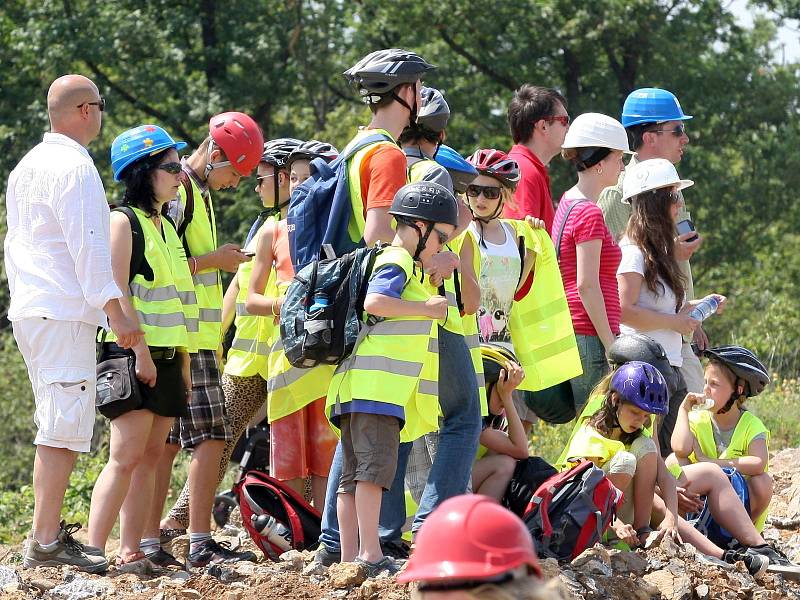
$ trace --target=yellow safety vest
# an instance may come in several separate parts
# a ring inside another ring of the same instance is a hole
[[[509,328],[515,353],[526,375],[518,389],[532,391],[542,390],[582,374],[582,368],[573,327],[554,247],[545,229],[532,229],[525,221],[501,220],[513,228],[517,239],[522,238],[525,248],[531,250],[535,255],[533,283],[529,291],[520,300],[515,297],[509,320]]]
[[[368,327],[363,338],[352,355],[338,366],[331,382],[326,403],[326,413],[330,419],[334,408],[358,398],[404,407],[405,421],[401,434],[401,441],[411,441],[438,429],[439,408],[438,399],[438,350],[436,321],[421,316],[388,318]],[[404,271],[407,281],[400,297],[404,300],[425,302],[431,296],[421,282],[411,256],[403,247],[389,246],[376,259],[373,272],[386,265],[397,265]]]
[[[217,350],[221,341],[221,329],[223,293],[219,269],[212,268],[199,272],[192,276],[196,293],[200,319],[198,347],[205,350]],[[193,189],[194,207],[191,221],[187,226],[183,235],[190,254],[195,257],[207,254],[217,249],[217,235],[213,204],[209,193],[207,199],[207,207],[203,195],[193,179],[188,178]],[[179,202],[186,206],[186,192],[182,184],[178,190]]]
[[[558,470],[564,470],[567,466],[567,459],[579,457],[599,457],[607,460],[619,451],[627,448],[620,441],[606,439],[586,424],[593,415],[600,410],[604,402],[604,395],[594,395],[588,400],[576,422],[564,449],[554,465]],[[643,434],[647,437],[653,437],[654,416],[651,416],[649,425],[643,426]]]
[[[365,203],[362,197],[360,168],[363,160],[381,145],[397,145],[393,142],[383,141],[370,145],[357,152],[348,162],[348,180],[352,210],[348,230],[349,237],[355,244],[364,239],[365,221],[364,213]],[[385,134],[394,141],[394,137],[385,129],[361,129],[347,146],[350,147],[365,137],[377,134]],[[342,153],[347,153],[347,147]]]
[[[238,289],[236,301],[234,325],[236,329],[234,339],[228,352],[224,372],[229,375],[240,377],[248,377],[262,374],[266,367],[272,336],[276,328],[273,316],[253,315],[246,310],[246,301],[253,269],[253,260],[240,264],[236,274]],[[275,269],[271,269],[264,294],[270,297],[277,296]],[[254,251],[259,237],[257,232],[246,249]],[[274,218],[268,218],[262,226],[268,223],[274,224]]]
[[[137,217],[143,232],[145,257],[153,273],[153,280],[149,281],[140,272],[132,278],[129,287],[131,304],[136,311],[148,346],[159,347],[178,347],[190,352],[197,352],[198,318],[198,305],[183,245],[169,220],[162,219],[163,238],[151,219],[140,209],[131,207]],[[112,330],[105,338],[109,343],[118,339]]]

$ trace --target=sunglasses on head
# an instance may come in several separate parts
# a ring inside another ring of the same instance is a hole
[[[466,193],[468,197],[478,198],[482,193],[487,200],[494,200],[500,198],[501,192],[501,188],[497,186],[483,186],[471,184],[467,188]]]
[[[686,128],[682,122],[671,129],[656,129],[650,131],[657,133],[670,133],[676,137],[681,137],[686,135]]]
[[[155,167],[159,170],[162,170],[172,175],[176,175],[180,173],[182,169],[181,163],[177,162],[170,162],[168,163],[163,163]]]
[[[76,107],[80,108],[85,105],[93,105],[97,106],[100,112],[104,111],[106,104],[104,97],[101,96],[98,101],[90,102],[85,102],[78,105]]]
[[[544,120],[548,122],[559,122],[563,127],[568,127],[570,123],[570,119],[569,115],[554,115],[552,116],[544,117]]]

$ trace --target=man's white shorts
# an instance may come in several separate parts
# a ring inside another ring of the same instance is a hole
[[[95,347],[96,325],[75,321],[61,321],[37,317],[12,322],[14,336],[25,361],[34,393],[35,405],[34,420],[38,429],[34,444],[85,452],[89,452],[95,415],[96,354]]]

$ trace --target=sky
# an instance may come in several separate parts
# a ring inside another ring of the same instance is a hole
[[[800,24],[796,21],[791,20],[786,22],[786,26],[782,27],[779,31],[776,51],[782,44],[786,62],[795,62],[800,61]],[[751,26],[753,21],[753,16],[759,12],[749,8],[747,0],[730,0],[728,8],[737,18],[743,26]],[[775,57],[780,61],[781,59],[781,52],[777,51]]]

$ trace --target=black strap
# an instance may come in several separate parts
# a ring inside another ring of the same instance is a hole
[[[183,219],[177,230],[177,234],[182,239],[186,230],[193,218],[194,206],[194,194],[193,187],[189,174],[182,170],[179,175],[179,180],[186,194],[186,199],[184,208]],[[187,247],[187,257],[189,256]]]
[[[145,243],[143,230],[136,214],[130,206],[122,205],[113,209],[114,212],[120,212],[126,215],[130,223],[132,238],[132,248],[130,262],[128,283],[130,283],[135,275],[142,273],[149,281],[153,279],[152,268],[146,263],[145,254]]]
[[[561,247],[561,241],[563,236],[564,230],[568,220],[570,214],[575,207],[579,204],[587,201],[583,199],[579,199],[574,202],[569,208],[566,213],[559,230],[555,245],[556,254],[557,262],[561,263],[560,262]]]

